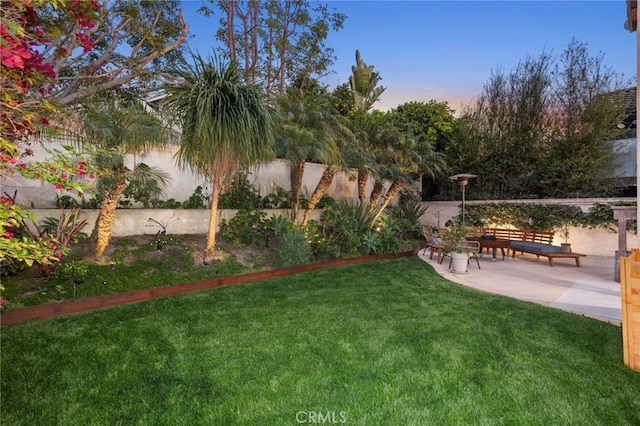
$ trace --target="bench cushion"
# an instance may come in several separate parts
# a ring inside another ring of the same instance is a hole
[[[510,241],[510,247],[515,250],[522,250],[530,252],[547,253],[558,253],[562,251],[562,249],[560,246],[556,246],[549,244],[521,241]]]

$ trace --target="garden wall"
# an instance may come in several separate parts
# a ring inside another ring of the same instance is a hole
[[[210,191],[204,179],[196,176],[188,170],[181,170],[176,167],[174,157],[178,149],[175,145],[163,148],[157,148],[147,154],[135,156],[135,164],[142,162],[150,166],[159,168],[170,175],[169,185],[162,199],[174,199],[181,202],[187,200],[194,192],[197,186],[207,188],[204,195],[210,195]],[[51,185],[32,180],[28,180],[17,175],[9,179],[0,178],[0,186],[4,192],[12,196],[17,191],[16,203],[22,206],[30,206],[34,208],[54,208],[56,204],[56,197],[62,194]],[[272,193],[277,186],[290,191],[290,164],[287,160],[277,159],[267,164],[252,169],[248,175],[248,179],[262,197]],[[335,176],[327,194],[337,200],[357,200],[357,182],[347,173],[340,172]],[[325,166],[317,163],[306,163],[303,177],[302,190],[302,195],[309,198],[315,189],[323,173]],[[41,160],[47,158],[47,154],[39,144],[33,144],[34,154],[32,158],[36,160]],[[422,187],[419,179],[411,186],[419,191]],[[127,163],[128,167],[132,168],[134,164],[134,158],[129,156]],[[369,194],[373,186],[373,182],[370,178],[366,188]],[[388,189],[389,183],[384,188]]]
[[[156,234],[164,226],[169,234],[207,234],[209,219],[209,210],[205,209],[119,209],[116,215],[116,220],[113,232],[113,237],[147,234]],[[574,251],[588,255],[607,256],[613,256],[618,248],[617,232],[606,229],[590,229],[573,226],[570,230],[570,240]],[[421,223],[439,227],[443,227],[446,221],[460,213],[460,202],[422,202],[428,209],[421,219]],[[613,203],[621,199],[577,199],[573,200],[521,200],[504,202],[551,203],[561,203],[579,205],[585,212],[596,203]],[[89,235],[93,229],[98,214],[98,210],[81,210],[81,217],[88,219],[88,224],[83,231]],[[38,221],[47,217],[58,217],[60,212],[56,209],[33,209]],[[267,217],[282,215],[286,217],[290,216],[290,210],[266,209]],[[638,246],[636,233],[628,231],[627,238],[629,248]],[[236,210],[220,210],[221,218],[228,221],[235,215]],[[322,210],[315,210],[310,219],[319,219]],[[560,235],[556,235],[554,243],[559,245],[562,241]],[[468,204],[483,203],[480,201],[473,201]],[[635,199],[626,199],[623,201],[635,201]]]
[[[569,232],[569,241],[572,245],[573,251],[589,255],[604,256],[613,256],[618,248],[618,239],[617,232],[602,228],[590,229],[579,227],[570,227]],[[421,204],[427,207],[426,213],[421,217],[421,222],[432,226],[443,227],[447,220],[461,213],[461,201],[441,202],[429,201]],[[636,198],[614,199],[605,199],[591,198],[589,199],[565,199],[551,200],[547,199],[541,200],[537,199],[531,200],[502,200],[480,201],[468,201],[465,205],[481,204],[489,202],[494,203],[519,203],[542,204],[559,204],[576,205],[586,212],[597,203],[605,204],[622,201],[627,202],[635,202]],[[638,236],[635,232],[627,231],[627,238],[628,248],[635,247],[640,247]],[[558,245],[564,241],[560,235],[556,234],[554,240],[554,244]],[[486,227],[492,224],[485,224]]]

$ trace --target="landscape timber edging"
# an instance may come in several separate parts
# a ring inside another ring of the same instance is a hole
[[[345,266],[375,261],[408,257],[417,254],[418,249],[392,254],[385,254],[364,256],[346,259],[338,259],[289,267],[261,271],[182,284],[144,289],[127,292],[90,297],[79,299],[73,299],[38,305],[3,310],[0,314],[0,326],[6,326],[39,319],[52,318],[86,312],[111,307],[139,302],[156,298],[172,296],[197,291],[241,284],[333,267]]]

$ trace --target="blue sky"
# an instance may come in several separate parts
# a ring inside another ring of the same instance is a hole
[[[622,28],[626,17],[626,4],[624,0],[588,1],[355,1],[328,1],[329,6],[348,16],[342,30],[329,36],[326,44],[333,48],[338,58],[333,68],[335,72],[322,80],[331,86],[347,81],[355,60],[355,50],[359,48],[364,62],[375,67],[382,77],[381,84],[387,88],[374,108],[385,110],[409,101],[446,101],[454,109],[458,111],[481,93],[483,85],[489,80],[492,70],[510,71],[529,56],[538,57],[542,52],[560,54],[573,38],[586,43],[591,55],[604,54],[604,63],[628,79],[635,77],[637,68],[637,35]],[[217,27],[217,17],[205,18],[195,12],[198,6],[196,1],[184,1],[185,16],[193,37],[189,45],[203,54],[210,53]]]

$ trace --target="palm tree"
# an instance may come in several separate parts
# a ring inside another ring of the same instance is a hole
[[[389,204],[400,192],[406,183],[414,182],[422,173],[432,176],[440,172],[444,163],[441,155],[434,150],[433,143],[425,139],[419,139],[410,133],[402,132],[391,133],[384,151],[384,155],[379,157],[382,164],[383,177],[392,182],[386,193],[383,202],[378,208],[374,221],[375,222]],[[375,208],[378,202],[372,194],[371,207]]]
[[[268,106],[263,92],[258,86],[241,84],[235,62],[225,64],[210,58],[207,62],[200,55],[193,55],[193,64],[186,64],[176,71],[176,76],[180,79],[179,83],[166,86],[167,98],[167,108],[177,116],[182,128],[181,146],[176,156],[178,164],[183,168],[188,168],[209,180],[212,185],[211,209],[206,247],[206,256],[213,255],[215,250],[218,202],[220,193],[227,189],[237,171],[259,164],[273,158],[272,111]]]
[[[327,161],[321,177],[314,191],[309,199],[307,207],[303,215],[302,226],[306,225],[313,210],[328,190],[331,185],[336,174],[341,171],[348,173],[350,172],[349,159],[356,155],[355,153],[360,151],[355,139],[349,128],[343,122],[349,121],[346,118],[341,121],[339,118],[335,128],[329,127],[333,135],[332,149],[330,150],[333,155]]]
[[[285,158],[291,163],[291,218],[295,221],[297,216],[305,166],[306,162],[312,160],[324,163],[329,162],[337,156],[337,147],[334,140],[334,134],[341,126],[336,116],[314,96],[305,97],[301,92],[295,89],[290,89],[285,96],[279,97],[277,102],[279,115],[276,127],[276,143],[278,156]]]
[[[166,144],[171,141],[171,134],[160,120],[147,111],[139,100],[129,97],[118,97],[111,93],[102,93],[85,103],[80,114],[83,118],[82,139],[95,148],[93,161],[101,172],[101,176],[98,182],[97,189],[101,196],[100,210],[93,233],[96,244],[94,255],[97,259],[101,258],[110,241],[118,203],[130,180],[135,177],[156,180],[163,189],[168,183],[169,175],[161,170],[142,163],[134,164],[133,169],[128,168],[124,159],[128,155],[137,155],[147,152],[151,147]]]
[[[349,84],[353,94],[356,108],[367,112],[379,98],[386,88],[381,86],[376,85],[381,81],[381,77],[378,72],[373,71],[374,67],[366,64],[361,58],[359,50],[356,50],[356,65],[352,67],[352,74],[349,78]]]

